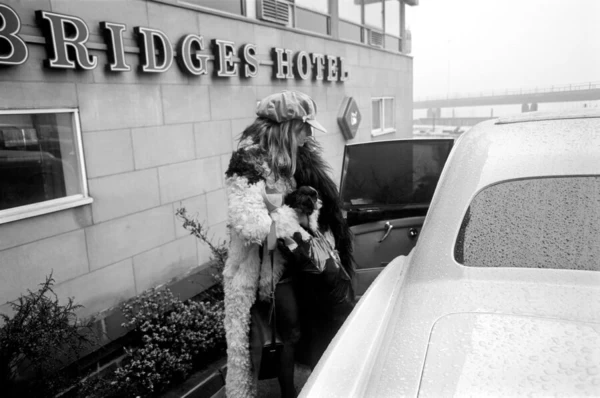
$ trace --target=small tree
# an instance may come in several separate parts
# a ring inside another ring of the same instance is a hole
[[[183,221],[183,227],[199,239],[209,246],[212,254],[211,259],[214,263],[216,272],[212,276],[222,285],[223,277],[222,273],[228,255],[226,239],[213,245],[212,239],[208,236],[209,228],[205,226],[195,218],[191,217],[187,212],[185,208],[179,208],[176,212],[177,217]]]
[[[60,305],[57,297],[52,288],[55,281],[51,273],[35,292],[30,291],[9,304],[14,313],[13,317],[0,313],[3,325],[0,329],[0,384],[7,396],[54,396],[63,385],[64,378],[58,370],[78,358],[83,349],[96,341],[96,337],[92,332],[92,318],[85,321],[78,319],[75,312],[83,306],[74,303],[73,298],[69,298],[66,305]]]

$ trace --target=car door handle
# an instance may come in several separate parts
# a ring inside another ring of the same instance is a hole
[[[385,231],[384,236],[380,239],[378,243],[382,243],[388,236],[392,230],[393,229],[393,225],[389,222],[386,222],[385,227]]]

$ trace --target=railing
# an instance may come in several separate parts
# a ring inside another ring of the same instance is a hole
[[[570,91],[600,89],[600,82],[591,82],[587,83],[583,83],[562,85],[540,88],[524,89],[486,90],[477,92],[463,93],[452,93],[445,96],[429,96],[415,99],[415,102],[431,101],[436,100],[446,100],[466,98],[474,98],[491,97],[517,95],[541,93],[563,92]]]

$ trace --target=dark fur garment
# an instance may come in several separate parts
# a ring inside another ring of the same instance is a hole
[[[322,150],[318,143],[314,140],[307,140],[303,146],[298,148],[297,167],[294,175],[297,186],[309,186],[316,189],[322,202],[322,205],[318,219],[319,227],[322,231],[331,230],[334,236],[337,250],[340,256],[341,262],[348,273],[352,276],[354,273],[354,267],[352,253],[352,233],[345,220],[342,213],[342,205],[339,196],[339,192],[336,185],[328,173],[331,169],[322,157]]]
[[[258,147],[248,148],[250,149],[241,148],[234,152],[233,153],[227,170],[225,173],[226,177],[231,177],[235,174],[241,176],[248,177],[248,184],[254,184],[261,180],[264,180],[263,173],[264,171],[262,166],[267,153]]]

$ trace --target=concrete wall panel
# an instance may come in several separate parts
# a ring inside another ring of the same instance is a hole
[[[156,169],[149,169],[140,171],[124,173],[111,176],[103,177],[89,180],[89,185],[90,195],[95,199],[92,205],[93,217],[95,223],[99,223],[155,207],[159,206],[160,200],[158,178]]]
[[[159,169],[159,178],[161,197],[161,203],[168,203],[188,198],[221,188],[222,185],[220,157],[213,157],[161,167]]]
[[[79,317],[84,317],[95,314],[101,311],[114,306],[131,297],[136,294],[133,272],[132,260],[129,258],[95,271],[86,274],[78,278],[74,279],[58,284],[54,289],[61,302],[65,303],[68,297],[73,297],[75,302],[84,306],[82,310],[78,311]]]
[[[98,269],[151,249],[173,240],[175,236],[172,209],[172,205],[155,208],[92,226],[86,229],[86,239],[91,269]]]
[[[85,246],[85,237],[82,229],[40,240],[24,245],[1,251],[0,256],[0,303],[15,299],[20,293],[25,293],[27,289],[35,290],[40,283],[44,282],[46,276],[52,274],[57,283],[81,276],[89,272],[88,261]]]
[[[232,149],[232,142],[231,138],[232,128],[232,122],[228,119],[223,121],[207,122],[194,124],[195,155],[198,159],[231,153]]]
[[[81,111],[81,124],[83,131],[92,131],[116,129],[135,127],[154,126],[162,123],[162,115],[160,87],[155,85],[145,85],[133,84],[129,85],[103,84],[78,85],[79,106]]]
[[[184,274],[198,265],[196,246],[196,237],[189,236],[176,240],[133,257],[133,264],[135,279],[135,283],[138,294],[150,288],[167,282],[171,279]]]
[[[160,126],[156,126],[133,129],[131,130],[135,163],[135,169],[142,169],[183,162],[195,159],[193,125],[189,123],[183,124]]]
[[[211,116],[212,120],[222,120],[236,118],[251,117],[255,117],[257,97],[254,87],[238,86],[228,86],[220,84],[216,81],[210,88],[210,102]]]
[[[172,85],[163,85],[161,94],[164,111],[164,119],[166,124],[174,124],[205,121],[210,119],[211,115],[210,113],[211,109],[210,105],[209,92],[207,86],[191,85],[186,86]]]
[[[86,165],[86,171],[89,178],[93,178],[130,171],[134,170],[134,162],[131,132],[128,128],[123,130],[116,130],[85,133],[82,138]]]
[[[65,233],[71,231],[82,229],[88,226],[92,225],[92,214],[90,206],[83,206],[63,211],[50,213],[31,218],[29,218],[0,225],[0,256],[2,251],[17,246],[22,245]]]
[[[214,225],[223,222],[227,220],[227,212],[228,200],[225,189],[221,189],[216,191],[210,192],[206,194],[207,202],[207,208],[212,210],[208,211],[208,217],[207,219],[208,225]]]
[[[52,83],[30,82],[16,82],[0,82],[0,109],[40,108],[51,108],[78,107],[77,96],[74,83]]]

